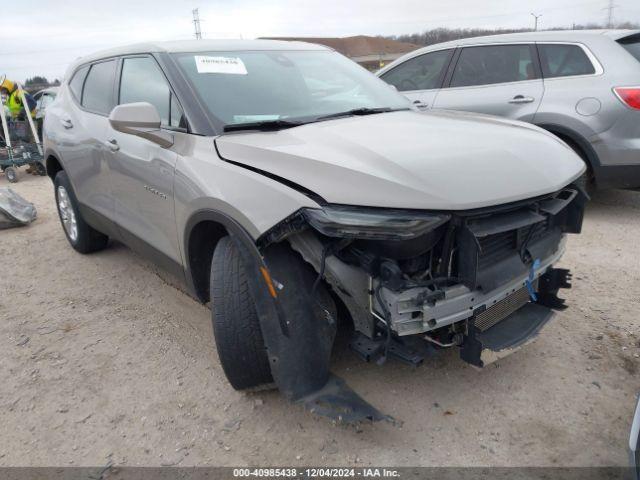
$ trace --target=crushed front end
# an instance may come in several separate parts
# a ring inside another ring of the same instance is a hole
[[[567,270],[553,268],[564,252],[567,233],[580,233],[587,197],[580,189],[570,186],[549,195],[515,203],[468,211],[430,212],[327,205],[320,209],[303,209],[268,232],[260,239],[264,245],[285,240],[316,270],[348,310],[356,332],[351,347],[367,361],[377,361],[392,356],[412,364],[419,364],[428,352],[439,348],[459,347],[462,359],[475,366],[481,367],[515,350],[535,336],[553,315],[553,310],[565,308],[564,301],[557,296],[559,288],[569,288],[571,276]]]

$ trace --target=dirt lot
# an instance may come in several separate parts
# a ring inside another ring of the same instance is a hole
[[[391,362],[381,367],[362,363],[343,346],[336,350],[334,371],[377,408],[405,423],[366,424],[358,427],[338,426],[291,405],[274,391],[248,395],[233,391],[226,382],[215,351],[209,311],[167,283],[152,265],[117,243],[99,254],[83,256],[70,249],[57,219],[49,178],[21,175],[21,181],[12,188],[37,205],[39,218],[31,227],[0,231],[0,466],[99,465],[109,462],[131,465],[416,465],[625,465],[627,438],[638,385],[640,306],[640,193],[617,191],[598,194],[588,209],[583,235],[572,237],[562,264],[574,271],[574,288],[566,295],[572,308],[556,317],[533,344],[479,373],[458,359],[456,351],[446,352],[418,369]],[[0,187],[8,184],[0,175]]]

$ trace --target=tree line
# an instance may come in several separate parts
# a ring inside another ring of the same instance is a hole
[[[53,86],[59,86],[60,84],[59,79],[55,79],[50,82],[46,77],[37,75],[26,79],[24,83],[24,87],[27,91],[32,93],[45,88]]]
[[[424,46],[465,38],[501,34],[525,32],[532,30],[525,28],[515,29],[468,28],[450,28],[442,27],[423,31],[422,33],[417,33],[386,36],[385,38],[414,44]],[[604,28],[602,25],[593,23],[581,25],[574,25],[571,27],[556,27],[544,30],[569,30],[600,29]],[[640,23],[624,22],[615,25],[615,28],[626,29],[640,29]]]

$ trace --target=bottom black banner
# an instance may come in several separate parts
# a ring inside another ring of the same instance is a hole
[[[129,467],[108,465],[100,467],[16,467],[0,468],[0,480],[156,480],[183,479],[188,480],[257,478],[272,479],[336,479],[341,478],[350,479],[359,478],[368,479],[383,478],[404,480],[413,479],[442,480],[592,480],[636,480],[636,473],[632,468],[617,467],[439,467],[247,467]]]

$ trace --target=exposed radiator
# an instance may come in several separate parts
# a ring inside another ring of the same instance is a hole
[[[514,312],[529,302],[530,298],[529,292],[527,288],[523,287],[505,298],[499,301],[476,316],[475,321],[475,325],[479,330],[484,332],[501,321]],[[537,279],[534,283],[534,290],[537,290]]]

